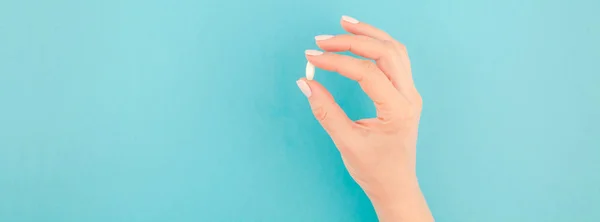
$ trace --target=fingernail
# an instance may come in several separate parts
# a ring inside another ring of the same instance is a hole
[[[358,20],[352,17],[344,15],[343,17],[342,15],[342,20],[343,20],[350,23],[354,24],[358,24],[359,22]]]
[[[303,80],[299,80],[296,82],[299,88],[306,97],[309,98],[311,95],[311,90],[307,83]]]
[[[315,40],[318,41],[326,40],[335,37],[332,35],[317,35],[319,36],[315,36]]]
[[[314,50],[307,50],[306,49],[305,54],[309,55],[314,56],[322,55],[323,53],[322,51]]]

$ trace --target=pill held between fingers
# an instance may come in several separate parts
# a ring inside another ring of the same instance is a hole
[[[315,68],[313,64],[309,62],[307,62],[306,69],[306,77],[308,80],[312,80],[314,77],[315,72]]]

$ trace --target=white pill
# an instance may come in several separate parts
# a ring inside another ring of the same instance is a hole
[[[307,62],[306,69],[306,77],[308,80],[312,80],[314,77],[315,72],[315,68],[314,65],[309,62]]]

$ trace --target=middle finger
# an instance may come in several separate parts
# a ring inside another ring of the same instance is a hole
[[[375,61],[377,65],[383,72],[397,89],[402,92],[404,87],[406,89],[408,84],[404,84],[410,79],[408,77],[411,73],[407,73],[407,69],[401,59],[402,59],[400,53],[392,43],[361,35],[339,35],[335,36],[319,36],[315,37],[317,45],[323,50],[331,52],[336,52],[349,51],[355,54]]]

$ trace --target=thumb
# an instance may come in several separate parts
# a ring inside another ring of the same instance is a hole
[[[297,81],[297,85],[303,93],[308,99],[313,113],[315,117],[332,138],[341,135],[348,135],[352,131],[354,122],[352,121],[335,101],[332,95],[328,91],[327,89],[317,82],[313,80],[307,80],[303,78]]]

